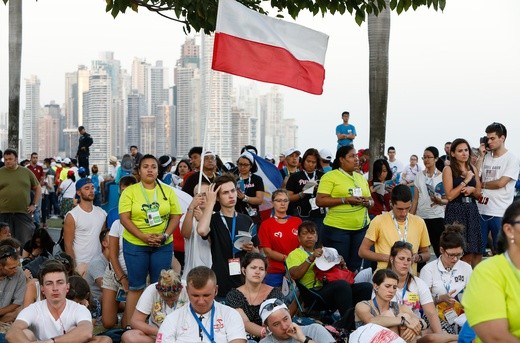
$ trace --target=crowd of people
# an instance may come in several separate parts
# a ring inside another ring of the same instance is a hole
[[[395,147],[388,148],[388,157],[374,160],[369,180],[370,160],[368,150],[358,152],[353,145],[356,133],[346,111],[337,129],[338,145],[337,153],[311,148],[302,153],[296,148],[287,149],[277,166],[272,156],[261,157],[254,146],[245,146],[234,162],[223,163],[214,151],[193,146],[186,159],[141,154],[135,145],[121,160],[111,155],[107,175],[100,175],[96,164],[86,169],[70,158],[45,158],[41,164],[35,152],[25,166],[13,149],[4,151],[4,166],[0,168],[0,319],[9,342],[117,342],[334,342],[343,338],[342,333],[365,336],[372,330],[386,332],[397,341],[424,342],[518,341],[520,334],[519,310],[520,288],[520,202],[513,202],[520,161],[505,148],[507,129],[499,122],[489,125],[474,158],[468,141],[460,138],[445,144],[443,157],[434,146],[424,148],[421,166],[417,155],[412,155],[407,166],[397,160]],[[58,243],[53,241],[47,230],[47,219],[63,217],[63,229]],[[88,163],[88,146],[77,153],[83,164]],[[311,325],[293,320],[298,316],[312,316]],[[116,207],[104,209],[100,206],[116,196]],[[94,336],[94,326],[104,327],[104,332]],[[279,179],[278,189],[267,188]]]

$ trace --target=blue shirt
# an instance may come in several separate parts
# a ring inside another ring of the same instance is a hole
[[[337,126],[336,130],[336,134],[353,134],[357,135],[355,128],[353,125],[349,124],[347,125],[341,124]],[[338,139],[338,149],[342,146],[354,145],[353,144],[353,139],[349,139],[345,138],[347,139]]]

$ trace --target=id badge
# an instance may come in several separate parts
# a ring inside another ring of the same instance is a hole
[[[240,273],[240,259],[238,258],[230,258],[232,259],[228,259],[229,273],[230,276],[239,275]]]
[[[311,210],[315,210],[319,208],[316,204],[316,198],[310,198],[309,201],[310,207],[311,205]]]
[[[147,213],[148,222],[150,226],[156,226],[162,223],[163,222],[162,219],[158,210],[148,210]]]
[[[444,315],[447,322],[451,325],[454,323],[458,316],[453,308],[451,308],[444,311]]]
[[[417,293],[409,293],[407,298],[409,302],[414,303],[418,302],[419,301],[419,297]]]
[[[361,197],[362,195],[362,189],[359,187],[355,187],[357,188],[353,188],[353,196],[356,197]]]

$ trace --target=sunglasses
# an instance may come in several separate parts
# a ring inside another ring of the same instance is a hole
[[[17,251],[14,247],[10,246],[6,246],[5,249],[1,249],[3,250],[8,250],[0,255],[0,260],[6,258],[17,255]]]
[[[180,293],[183,288],[182,284],[181,284],[174,286],[165,286],[158,283],[156,285],[156,290],[160,292],[166,297],[172,296],[172,295]]]
[[[414,249],[413,248],[413,245],[411,243],[403,241],[397,241],[394,243],[394,247],[397,248],[406,248],[410,250]]]
[[[277,299],[272,303],[270,303],[266,305],[262,308],[260,312],[260,316],[262,315],[264,311],[272,311],[275,307],[280,306],[285,304],[282,300],[278,299]]]

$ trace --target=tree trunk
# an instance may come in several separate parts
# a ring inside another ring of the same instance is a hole
[[[371,165],[370,166],[370,175],[372,175],[372,165],[375,160],[383,157],[385,153],[385,141],[388,93],[389,55],[390,21],[390,12],[389,0],[385,0],[386,8],[380,12],[378,16],[368,15],[369,60],[369,93],[370,115],[370,137],[369,144]]]
[[[9,10],[9,87],[8,132],[8,147],[19,151],[19,132],[20,110],[20,92],[21,72],[22,38],[22,0],[13,0],[8,2]]]

